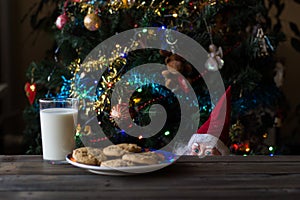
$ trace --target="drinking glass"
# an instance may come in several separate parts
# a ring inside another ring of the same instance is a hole
[[[39,100],[40,110],[40,117],[41,131],[42,141],[43,159],[53,164],[57,164],[66,163],[65,158],[67,154],[71,153],[75,146],[75,132],[77,122],[78,108],[78,99],[74,98],[59,99],[53,98],[45,98]]]

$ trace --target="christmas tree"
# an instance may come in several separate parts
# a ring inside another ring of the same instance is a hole
[[[285,38],[280,31],[280,22],[273,24],[268,16],[269,10],[274,6],[281,6],[273,1],[253,0],[246,1],[232,0],[204,0],[200,1],[186,0],[163,1],[123,0],[72,0],[60,1],[42,0],[31,17],[32,25],[36,28],[45,28],[52,33],[56,41],[51,55],[40,62],[33,62],[29,67],[27,73],[28,81],[24,87],[29,100],[28,106],[24,111],[24,119],[28,122],[25,131],[26,144],[29,153],[41,153],[38,98],[53,97],[62,98],[73,96],[79,97],[87,94],[77,92],[80,76],[80,70],[88,65],[84,62],[86,57],[96,46],[110,37],[127,30],[152,27],[163,30],[174,30],[189,36],[209,51],[204,71],[199,72],[186,60],[173,52],[155,49],[147,49],[131,51],[124,51],[124,47],[116,47],[116,51],[112,53],[112,60],[107,68],[97,81],[96,94],[91,96],[91,100],[95,102],[93,112],[97,113],[97,119],[106,136],[101,138],[89,133],[89,128],[78,127],[77,136],[78,142],[87,138],[92,143],[101,142],[108,139],[114,143],[127,142],[137,143],[146,148],[160,148],[173,139],[179,129],[181,112],[179,108],[179,101],[173,93],[178,87],[184,91],[186,83],[178,79],[168,79],[171,73],[167,70],[160,74],[165,80],[165,86],[161,86],[152,82],[158,75],[154,73],[146,79],[140,80],[141,74],[130,74],[127,83],[144,82],[144,85],[133,92],[129,100],[129,106],[124,106],[122,101],[115,105],[111,104],[112,91],[124,74],[138,66],[148,63],[158,63],[165,64],[179,72],[192,87],[198,98],[200,117],[199,126],[206,121],[214,106],[204,79],[207,75],[220,72],[225,87],[232,86],[232,106],[231,119],[232,126],[229,133],[231,141],[228,145],[233,153],[240,154],[274,154],[275,146],[266,142],[276,120],[281,120],[281,110],[284,97],[274,81],[273,72],[276,65],[275,53],[277,45]],[[118,127],[117,118],[123,118],[122,113],[127,109],[134,123],[143,126],[148,124],[150,120],[149,115],[150,109],[153,104],[160,104],[166,109],[167,115],[166,125],[153,137],[147,140],[140,136],[135,137],[131,136]],[[51,16],[38,20],[39,13],[47,4],[54,4],[56,8]],[[189,121],[194,122],[193,112]],[[125,95],[126,91],[118,92]],[[180,98],[185,98],[183,93]]]

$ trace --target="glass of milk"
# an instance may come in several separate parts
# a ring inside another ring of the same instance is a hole
[[[51,98],[39,99],[40,111],[40,115],[41,133],[42,139],[43,159],[53,164],[58,164],[65,163],[65,158],[67,154],[71,153],[75,146],[75,128],[77,123],[78,107],[78,99],[74,98],[59,99]]]

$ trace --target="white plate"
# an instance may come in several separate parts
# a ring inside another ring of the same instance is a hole
[[[128,175],[135,175],[145,173],[147,173],[161,169],[171,164],[175,161],[176,161],[178,157],[168,152],[164,154],[167,159],[161,163],[160,164],[150,165],[144,165],[125,167],[119,167],[113,168],[101,166],[98,166],[88,165],[76,162],[72,160],[71,159],[72,155],[68,154],[66,157],[66,161],[72,165],[89,171],[90,172],[97,174],[106,175],[113,175],[117,176]],[[160,153],[162,153],[161,150]]]

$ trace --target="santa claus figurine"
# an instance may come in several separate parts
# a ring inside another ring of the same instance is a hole
[[[187,154],[191,155],[195,155],[201,157],[215,155],[229,155],[229,150],[227,146],[229,139],[230,118],[231,106],[230,102],[231,96],[231,86],[229,86],[225,94],[221,98],[216,106],[213,110],[208,120],[198,129],[197,133],[192,136],[189,142],[188,146],[188,150]],[[225,116],[225,121],[224,119]]]

